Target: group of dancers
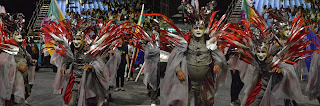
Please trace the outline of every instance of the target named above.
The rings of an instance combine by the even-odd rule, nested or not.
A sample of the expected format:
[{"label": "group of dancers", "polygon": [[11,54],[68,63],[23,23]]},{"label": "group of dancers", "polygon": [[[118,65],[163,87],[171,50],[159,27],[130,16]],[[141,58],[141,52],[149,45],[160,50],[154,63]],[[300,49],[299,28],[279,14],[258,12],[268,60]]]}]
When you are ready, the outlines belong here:
[{"label": "group of dancers", "polygon": [[[64,105],[73,106],[77,105],[100,106],[111,101],[110,87],[114,85],[117,71],[121,61],[121,54],[117,48],[124,38],[132,40],[133,46],[145,52],[144,75],[144,84],[152,88],[150,90],[157,91],[160,87],[160,105],[185,106],[210,106],[214,104],[214,100],[219,88],[224,84],[228,70],[239,70],[240,78],[246,87],[244,99],[237,105],[263,106],[284,105],[286,100],[291,102],[304,100],[294,64],[300,60],[305,59],[307,53],[313,52],[306,91],[310,100],[320,97],[320,85],[319,75],[320,61],[319,40],[302,40],[310,32],[304,29],[310,26],[303,26],[305,20],[299,14],[291,21],[281,18],[281,14],[268,11],[269,15],[274,19],[270,27],[264,18],[257,12],[247,20],[242,20],[238,23],[227,23],[228,14],[221,16],[219,20],[215,19],[215,14],[219,11],[215,11],[216,1],[211,1],[204,8],[194,7],[187,2],[182,2],[184,14],[192,25],[191,32],[184,33],[170,21],[168,17],[155,13],[142,15],[149,16],[157,16],[175,29],[178,33],[173,33],[155,26],[154,33],[148,33],[139,25],[129,26],[131,22],[115,23],[111,20],[106,22],[95,18],[73,19],[58,21],[47,21],[43,23],[41,30],[44,37],[44,42],[51,45],[55,52],[51,56],[50,63],[56,66],[60,72],[56,74],[53,85],[55,94],[62,94]],[[34,79],[34,72],[37,61],[32,59],[25,49],[26,44],[21,35],[21,31],[24,21],[22,13],[11,15],[3,12],[0,16],[0,35],[0,105],[25,105],[25,101],[30,94]],[[161,50],[169,53],[168,61],[166,68],[165,75],[159,84],[157,72]],[[318,46],[318,50],[304,50],[311,42]],[[235,54],[227,60],[224,55],[229,48]],[[108,61],[102,60],[109,55]]]},{"label": "group of dancers", "polygon": [[[157,73],[157,64],[160,58],[160,51],[158,41],[155,39],[160,35],[149,34],[139,25],[129,26],[130,22],[119,23],[117,24],[113,21],[103,22],[102,20],[91,18],[85,19],[71,19],[59,21],[46,21],[42,23],[42,33],[44,36],[44,43],[52,45],[52,47],[46,49],[54,49],[54,52],[52,53],[50,63],[56,66],[59,71],[56,75],[53,84],[54,94],[62,94],[64,105],[73,106],[81,106],[85,105],[92,106],[101,106],[105,103],[109,103],[111,98],[110,92],[110,87],[114,85],[117,71],[119,69],[121,60],[121,54],[117,48],[119,46],[125,44],[120,44],[119,40],[131,39],[135,47],[145,52],[144,83],[155,91],[158,89]],[[0,104],[1,106],[26,105],[25,101],[30,94],[32,85],[34,81],[34,72],[37,61],[32,59],[25,49],[26,44],[21,34],[22,25],[24,21],[22,14],[16,14],[12,15],[4,13],[0,17],[1,31],[1,38],[0,42],[1,58],[0,66],[1,72],[0,91],[1,99]],[[95,35],[90,34],[94,31]],[[108,57],[107,61],[104,60]]]},{"label": "group of dancers", "polygon": [[[160,97],[161,105],[184,106],[212,106],[214,103],[214,97],[217,96],[218,88],[225,83],[226,74],[229,69],[234,73],[238,72],[240,79],[244,84],[235,84],[235,89],[241,88],[237,94],[239,94],[243,86],[245,86],[245,95],[242,100],[235,101],[236,103],[230,105],[260,106],[294,105],[298,102],[302,104],[305,96],[301,94],[305,91],[310,100],[317,99],[320,104],[319,79],[319,39],[304,39],[310,31],[306,29],[311,26],[318,27],[317,25],[304,26],[305,20],[298,13],[292,21],[287,20],[281,12],[271,11],[267,11],[269,17],[273,19],[270,27],[265,20],[252,6],[253,14],[245,20],[239,20],[239,23],[227,23],[228,14],[223,15],[219,20],[215,20],[215,15],[218,11],[214,11],[215,3],[214,0],[200,9],[195,4],[195,7],[187,2],[182,2],[184,14],[192,25],[192,33],[183,33],[173,24],[169,24],[179,33],[175,34],[166,34],[177,42],[170,42],[171,46],[167,47],[167,51],[171,53],[169,57],[164,78],[161,82],[160,87],[161,92]],[[301,68],[306,68],[296,63],[304,60],[308,53],[312,53],[311,62],[308,78],[308,84],[303,92],[297,75],[301,73]],[[305,48],[313,42],[318,48],[317,50],[306,50]],[[231,55],[227,61],[226,57],[227,51],[231,51]]]}]

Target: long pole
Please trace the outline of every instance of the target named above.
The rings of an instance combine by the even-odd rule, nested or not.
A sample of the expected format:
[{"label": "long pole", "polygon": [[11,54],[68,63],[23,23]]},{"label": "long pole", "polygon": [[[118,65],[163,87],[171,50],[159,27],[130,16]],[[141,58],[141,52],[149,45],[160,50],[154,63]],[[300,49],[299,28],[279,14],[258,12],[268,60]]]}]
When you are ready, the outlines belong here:
[{"label": "long pole", "polygon": [[139,77],[144,70],[145,68],[145,63],[143,63],[142,67],[139,72],[135,80],[135,82],[137,82]]},{"label": "long pole", "polygon": [[[130,64],[132,64],[130,66],[130,70],[127,71],[129,71],[128,76],[128,78],[131,74],[131,71],[133,71],[133,67],[135,60],[136,62],[137,55],[139,51],[139,49],[135,48],[134,49],[134,54],[132,56],[132,60]],[[142,16],[144,15],[140,15],[139,20],[137,24],[141,26],[142,26],[142,21],[143,23],[142,19]],[[143,3],[141,13],[139,14],[143,14],[144,9],[144,5]],[[138,28],[137,30],[136,28],[136,32],[139,32]]]}]

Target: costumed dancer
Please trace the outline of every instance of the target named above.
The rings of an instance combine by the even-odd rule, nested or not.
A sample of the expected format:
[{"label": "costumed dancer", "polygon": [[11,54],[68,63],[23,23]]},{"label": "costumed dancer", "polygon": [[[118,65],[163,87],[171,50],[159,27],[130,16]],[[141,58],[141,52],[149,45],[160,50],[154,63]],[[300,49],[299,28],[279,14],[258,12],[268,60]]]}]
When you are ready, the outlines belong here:
[{"label": "costumed dancer", "polygon": [[10,100],[8,104],[11,105],[22,105],[29,104],[25,100],[30,96],[31,92],[31,88],[33,84],[34,80],[35,70],[35,65],[37,61],[32,59],[30,55],[26,50],[26,45],[27,45],[23,39],[21,33],[24,22],[24,16],[21,12],[13,15],[3,15],[2,18],[2,24],[6,27],[2,29],[6,31],[7,35],[8,34],[14,38],[14,41],[10,41],[17,45],[16,51],[19,51],[14,55],[14,59],[16,66],[16,72],[12,72],[15,74],[8,76],[9,80],[13,78],[14,78],[14,81],[12,86],[6,86],[12,88],[10,92],[13,97]]},{"label": "costumed dancer", "polygon": [[[271,50],[271,53],[275,53],[280,51],[286,44],[290,36],[290,30],[293,23],[290,22],[288,18],[284,18],[288,15],[286,14],[280,10],[275,10],[269,11],[270,10],[266,11],[272,19],[271,24],[273,26],[272,31],[274,35],[275,39],[280,39],[275,42],[274,41],[272,45],[273,50]],[[297,64],[293,64],[294,66],[295,72],[298,78],[302,80],[303,80],[303,73],[304,73],[308,72],[307,65],[306,67],[305,59],[301,59],[297,60]],[[285,99],[285,104],[286,106],[291,104],[292,105],[297,105],[297,103],[293,100]]]},{"label": "costumed dancer", "polygon": [[[120,26],[126,26],[128,23],[124,23],[117,25],[112,24],[112,20],[107,23],[99,22],[103,24],[99,32],[97,32],[95,37],[92,38],[88,35],[94,25],[91,19],[86,19],[80,20],[70,19],[65,21],[67,22],[58,21],[58,23],[52,22],[46,23],[42,29],[46,39],[45,43],[51,44],[55,50],[51,58],[51,63],[57,66],[60,71],[57,74],[53,85],[55,91],[61,91],[56,93],[63,93],[64,105],[74,106],[76,105],[81,106],[85,105],[94,106],[101,106],[109,96],[109,76],[115,76],[110,73],[115,74],[115,72],[110,72],[107,66],[101,57],[107,54],[109,50],[113,49],[116,44],[116,40],[123,38],[121,33],[123,33]],[[55,43],[50,43],[51,39],[55,41]]]},{"label": "costumed dancer", "polygon": [[[215,35],[219,34],[222,29],[224,21],[226,15],[222,16],[220,20],[213,23],[215,14],[217,13],[217,11],[213,12],[215,5],[215,1],[210,1],[207,6],[202,8],[201,11],[198,9],[194,9],[193,6],[184,1],[182,4],[186,15],[193,24],[192,29],[192,33],[188,33],[184,34],[170,21],[170,19],[160,14],[155,14],[163,17],[166,22],[173,27],[177,31],[179,35],[174,34],[168,31],[162,30],[160,32],[165,34],[160,36],[160,40],[165,41],[170,44],[171,51],[170,58],[169,56],[164,79],[160,83],[161,88],[160,89],[161,96],[160,100],[162,105],[167,105],[184,106],[189,105],[202,106],[202,105],[206,106],[213,105],[214,101],[214,97],[216,93],[219,86],[224,83],[227,71],[227,64],[223,54],[218,47],[217,42],[207,42],[208,38],[211,37],[211,40],[216,39]],[[210,22],[207,20],[210,16]]]},{"label": "costumed dancer", "polygon": [[303,37],[308,33],[303,30],[306,27],[302,27],[304,20],[300,19],[300,15],[295,18],[292,22],[289,33],[289,37],[287,41],[279,51],[275,53],[271,51],[278,48],[273,48],[273,44],[278,43],[279,39],[275,35],[272,29],[273,26],[268,26],[262,16],[255,11],[258,16],[252,16],[250,23],[244,20],[240,21],[245,24],[245,28],[240,28],[236,25],[228,24],[229,33],[222,36],[226,41],[229,44],[238,48],[238,52],[241,53],[240,59],[250,64],[248,68],[243,72],[241,72],[241,77],[244,83],[249,86],[245,90],[246,95],[243,97],[242,105],[263,106],[284,105],[284,99],[298,100],[302,100],[303,95],[302,94],[298,78],[295,73],[293,65],[296,60],[303,59],[304,54],[311,52],[302,50],[311,43],[308,41],[302,41]]},{"label": "costumed dancer", "polygon": [[[140,39],[143,40],[144,40],[144,44],[142,44],[143,49],[140,49],[144,51],[144,64],[142,68],[145,68],[143,69],[144,77],[143,82],[147,87],[148,88],[151,100],[151,106],[153,106],[156,104],[156,100],[158,99],[159,88],[160,80],[160,74],[158,70],[158,64],[160,61],[160,50],[159,35],[158,33],[159,29],[158,22],[154,30],[156,32],[148,34],[145,30],[140,30],[141,33],[145,35],[144,39]],[[137,40],[132,40],[135,41]]]},{"label": "costumed dancer", "polygon": [[[3,106],[7,106],[9,105],[9,101],[11,98],[12,93],[14,88],[15,81],[16,77],[18,77],[17,74],[19,74],[19,77],[23,77],[22,76],[20,72],[17,73],[16,63],[13,55],[17,55],[19,51],[18,45],[14,39],[9,39],[12,38],[12,34],[16,29],[16,27],[14,21],[10,20],[10,15],[9,15],[4,12],[5,13],[0,13],[0,63],[0,105]],[[16,93],[15,98],[19,98],[17,97],[24,98],[24,90],[20,92],[22,93],[20,94]],[[22,80],[18,80],[22,83],[22,89],[23,87],[23,78],[19,78]],[[18,102],[22,104],[24,103],[24,99],[20,101]],[[1,9],[5,9],[1,7],[0,7]]]},{"label": "costumed dancer", "polygon": [[229,58],[228,62],[228,71],[229,69],[232,77],[231,86],[230,94],[231,98],[231,106],[236,106],[241,104],[241,102],[239,98],[239,95],[244,85],[245,84],[241,81],[240,74],[241,71],[238,70],[246,70],[248,66],[248,64],[243,61],[239,59],[240,54],[239,53],[235,53],[237,52],[237,48],[231,48],[233,49],[229,49],[227,54],[228,54],[226,58],[230,57]]},{"label": "costumed dancer", "polygon": [[308,83],[305,90],[306,93],[309,98],[309,100],[317,99],[320,104],[320,70],[319,72],[320,66],[320,45],[319,40],[320,42],[320,37],[318,33],[318,39],[313,39],[313,43],[315,44],[318,49],[312,53],[310,67],[308,78]]}]

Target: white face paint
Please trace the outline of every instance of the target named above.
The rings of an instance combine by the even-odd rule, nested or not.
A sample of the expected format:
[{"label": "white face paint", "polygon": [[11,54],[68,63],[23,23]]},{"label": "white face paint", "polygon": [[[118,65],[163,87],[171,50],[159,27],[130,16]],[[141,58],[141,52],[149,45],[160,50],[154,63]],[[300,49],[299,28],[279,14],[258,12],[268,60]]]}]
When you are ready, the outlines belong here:
[{"label": "white face paint", "polygon": [[290,29],[290,26],[286,26],[284,31],[284,35],[287,37],[290,37],[289,33]]},{"label": "white face paint", "polygon": [[257,56],[260,61],[264,61],[266,59],[267,55],[267,46],[263,43],[261,47],[259,47],[256,54]]},{"label": "white face paint", "polygon": [[14,37],[15,41],[20,42],[24,41],[23,40],[22,35],[18,34],[16,35],[14,35]]},{"label": "white face paint", "polygon": [[82,41],[78,39],[74,40],[73,41],[75,48],[80,48],[82,43]]},{"label": "white face paint", "polygon": [[198,37],[202,37],[204,34],[204,27],[202,26],[198,27],[200,26],[194,26],[192,30],[194,36]]}]

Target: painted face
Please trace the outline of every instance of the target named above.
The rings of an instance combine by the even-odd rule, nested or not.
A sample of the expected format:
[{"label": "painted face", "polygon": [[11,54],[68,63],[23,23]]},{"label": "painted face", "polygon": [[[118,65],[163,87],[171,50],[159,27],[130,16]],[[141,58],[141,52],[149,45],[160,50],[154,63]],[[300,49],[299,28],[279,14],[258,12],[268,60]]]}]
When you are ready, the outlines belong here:
[{"label": "painted face", "polygon": [[75,39],[73,41],[75,48],[80,48],[82,44],[82,40],[79,38]]},{"label": "painted face", "polygon": [[290,26],[286,26],[284,31],[284,35],[287,37],[290,37],[289,33],[290,29]]},{"label": "painted face", "polygon": [[17,33],[14,33],[14,36],[13,34],[15,41],[20,42],[24,41],[23,40],[22,35]]},{"label": "painted face", "polygon": [[193,27],[192,31],[194,36],[198,37],[202,37],[204,34],[204,26],[193,26]]},{"label": "painted face", "polygon": [[264,61],[266,59],[267,55],[267,47],[264,43],[259,47],[258,47],[256,55],[260,61]]}]

